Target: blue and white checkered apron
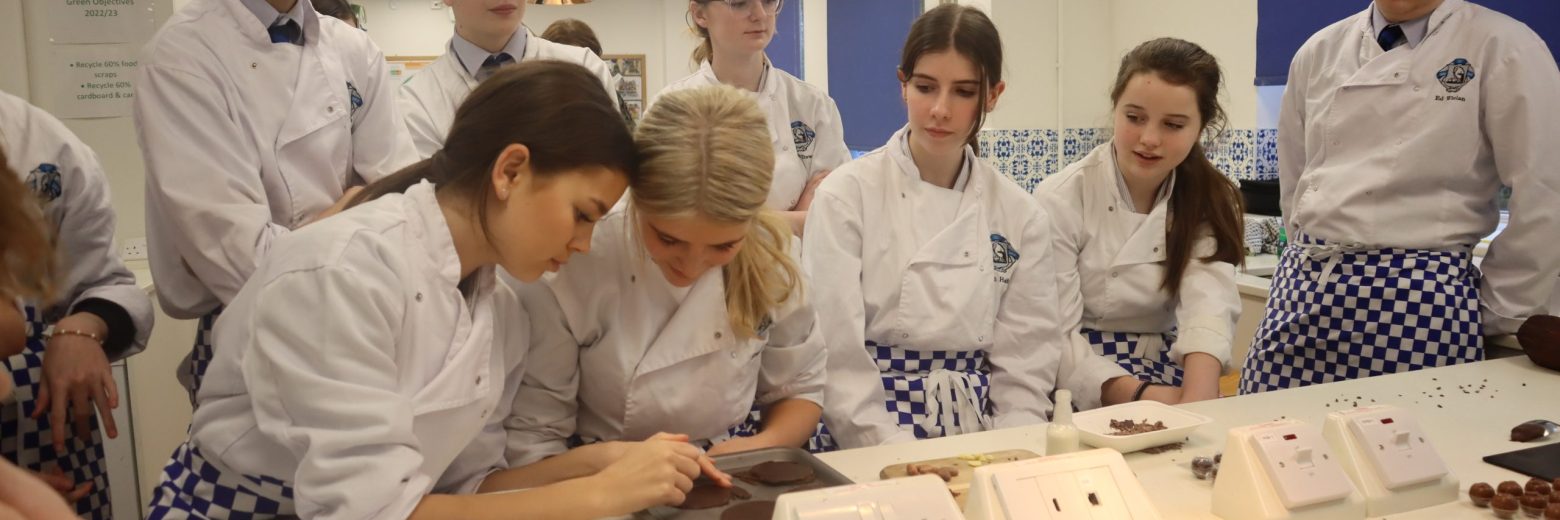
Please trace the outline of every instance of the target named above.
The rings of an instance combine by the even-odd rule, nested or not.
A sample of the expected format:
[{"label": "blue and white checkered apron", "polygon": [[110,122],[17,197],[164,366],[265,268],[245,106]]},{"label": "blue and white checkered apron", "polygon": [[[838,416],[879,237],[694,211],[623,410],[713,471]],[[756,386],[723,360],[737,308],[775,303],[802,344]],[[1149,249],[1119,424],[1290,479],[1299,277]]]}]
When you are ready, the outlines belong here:
[{"label": "blue and white checkered apron", "polygon": [[1483,358],[1478,288],[1480,277],[1469,252],[1398,249],[1366,250],[1327,244],[1303,235],[1282,254],[1265,311],[1242,371],[1239,393],[1246,394],[1477,361]]},{"label": "blue and white checkered apron", "polygon": [[[1183,370],[1169,355],[1176,338],[1175,333],[1137,333],[1109,332],[1083,328],[1079,332],[1093,347],[1094,352],[1115,362],[1137,379],[1163,385],[1182,386]],[[1139,355],[1138,350],[1144,339],[1152,336],[1162,338],[1162,347],[1153,352],[1145,352]]]},{"label": "blue and white checkered apron", "polygon": [[224,310],[222,306],[199,318],[194,346],[189,356],[188,363],[181,364],[180,369],[184,372],[179,374],[180,381],[186,387],[192,408],[196,408],[196,397],[202,381],[209,366],[214,357],[214,351],[211,340],[214,324]]},{"label": "blue and white checkered apron", "polygon": [[178,446],[164,469],[161,481],[154,490],[146,520],[167,520],[193,518],[217,520],[258,520],[294,516],[293,489],[287,482],[273,477],[244,475],[224,470],[202,456],[199,449],[188,441]]},{"label": "blue and white checkered apron", "polygon": [[[987,430],[992,424],[992,408],[989,396],[990,371],[985,350],[965,351],[938,350],[934,351],[909,350],[868,341],[865,347],[878,366],[888,409],[900,426],[911,427],[919,440]],[[840,449],[822,423],[808,443],[808,450],[815,453]]]},{"label": "blue and white checkered apron", "polygon": [[93,482],[92,491],[73,505],[76,513],[87,519],[112,519],[110,492],[100,426],[95,415],[91,422],[91,440],[84,442],[78,439],[72,427],[66,435],[67,450],[57,450],[51,441],[52,433],[47,412],[36,420],[29,418],[36,408],[36,400],[40,386],[45,342],[43,335],[46,326],[35,307],[28,305],[23,310],[28,329],[25,350],[21,353],[3,360],[6,368],[15,384],[13,404],[0,406],[0,456],[25,469],[40,472],[56,466],[77,485]]}]

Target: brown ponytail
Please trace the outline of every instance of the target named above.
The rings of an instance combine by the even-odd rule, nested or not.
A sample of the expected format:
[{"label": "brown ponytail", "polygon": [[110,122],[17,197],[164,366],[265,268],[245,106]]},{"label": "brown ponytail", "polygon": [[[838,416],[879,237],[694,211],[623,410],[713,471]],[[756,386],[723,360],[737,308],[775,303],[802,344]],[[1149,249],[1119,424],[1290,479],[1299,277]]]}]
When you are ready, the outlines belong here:
[{"label": "brown ponytail", "polygon": [[638,168],[633,138],[616,109],[616,103],[601,86],[599,79],[577,64],[554,61],[529,61],[503,69],[480,84],[461,104],[442,149],[429,158],[413,164],[364,188],[351,202],[348,207],[392,193],[399,193],[424,180],[435,183],[439,192],[451,192],[473,203],[485,234],[488,201],[494,198],[489,175],[501,152],[512,143],[528,146],[533,173],[542,178],[597,165],[633,178]]},{"label": "brown ponytail", "polygon": [[[1212,234],[1217,246],[1212,254],[1199,260],[1206,263],[1215,262],[1242,263],[1244,258],[1243,227],[1243,202],[1237,187],[1209,161],[1202,143],[1193,146],[1185,161],[1176,167],[1176,180],[1168,202],[1169,214],[1166,233],[1167,265],[1162,286],[1173,296],[1178,295],[1183,276],[1197,243],[1203,235]],[[1199,112],[1203,123],[1202,134],[1216,137],[1222,135],[1227,118],[1217,98],[1222,76],[1218,61],[1198,45],[1174,38],[1160,38],[1140,44],[1123,58],[1111,96],[1113,104],[1117,103],[1130,80],[1140,74],[1154,73],[1169,84],[1189,87],[1196,93]]]}]

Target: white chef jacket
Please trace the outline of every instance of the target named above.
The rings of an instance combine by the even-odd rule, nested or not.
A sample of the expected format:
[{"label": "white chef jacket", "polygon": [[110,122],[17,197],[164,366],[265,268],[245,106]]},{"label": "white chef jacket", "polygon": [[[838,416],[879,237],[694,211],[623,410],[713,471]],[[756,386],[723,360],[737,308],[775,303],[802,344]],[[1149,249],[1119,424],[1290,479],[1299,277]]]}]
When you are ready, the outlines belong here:
[{"label": "white chef jacket", "polygon": [[[474,76],[464,68],[452,48],[447,47],[447,51],[435,61],[415,74],[400,88],[399,101],[405,125],[411,135],[419,158],[429,158],[442,147],[459,106],[478,84]],[[524,55],[516,58],[517,63],[539,59],[562,61],[581,65],[601,79],[604,88],[611,99],[616,100],[616,91],[610,70],[606,63],[588,49],[552,42],[541,38],[522,28],[525,38]]]},{"label": "white chef jacket", "polygon": [[111,204],[108,181],[95,153],[53,116],[8,93],[0,92],[0,148],[5,151],[9,167],[26,182],[50,184],[39,197],[45,221],[50,227],[63,278],[58,285],[57,301],[38,306],[47,322],[53,322],[71,313],[78,303],[95,298],[111,302],[124,309],[134,324],[136,333],[129,347],[116,355],[114,361],[144,350],[154,321],[151,301],[112,247],[117,218]]},{"label": "white chef jacket", "polygon": [[[965,150],[966,181],[954,216],[940,228],[916,229],[922,206],[945,189],[924,182],[904,145],[909,129],[901,129],[882,148],[840,167],[820,186],[804,232],[803,259],[830,354],[824,420],[838,445],[849,448],[913,439],[887,412],[879,370],[864,346],[866,341],[923,351],[985,351],[991,370],[991,394],[997,428],[1042,422],[1052,406],[1048,395],[1055,384],[1057,367],[1067,342],[1058,314],[1055,277],[1047,261],[1052,233],[1049,217],[1027,192]],[[998,262],[998,235],[1009,243],[1017,258]]]},{"label": "white chef jacket", "polygon": [[201,389],[190,435],[205,455],[233,472],[284,479],[293,487],[296,510],[301,518],[405,518],[428,493],[473,493],[488,473],[505,467],[502,421],[517,390],[527,346],[528,323],[517,297],[506,285],[497,283],[493,268],[482,268],[468,277],[466,295],[459,289],[460,261],[431,184],[424,182],[282,237],[249,282],[226,309],[214,329],[215,356]]},{"label": "white chef jacket", "polygon": [[[1239,316],[1240,300],[1234,278],[1235,266],[1227,262],[1202,262],[1218,248],[1212,234],[1204,234],[1195,245],[1183,275],[1179,298],[1174,300],[1162,286],[1165,273],[1168,200],[1176,176],[1167,179],[1167,187],[1147,215],[1134,212],[1130,198],[1119,186],[1120,173],[1114,162],[1113,141],[1098,146],[1084,158],[1038,184],[1033,195],[1045,207],[1055,223],[1055,247],[1063,323],[1101,331],[1133,333],[1165,333],[1176,329],[1179,335],[1168,357],[1177,363],[1190,352],[1209,354],[1228,366],[1234,327]],[[1157,353],[1163,344],[1152,334],[1140,341],[1138,358]]]},{"label": "white chef jacket", "polygon": [[272,44],[265,24],[237,0],[190,0],[159,31],[146,48],[137,77],[134,103],[136,127],[146,164],[147,238],[160,306],[174,318],[196,318],[231,300],[276,238],[301,225],[339,199],[347,187],[382,178],[416,160],[393,100],[393,89],[382,54],[363,32],[333,18],[316,14],[307,0],[301,0],[297,18],[304,34],[304,45]]},{"label": "white chef jacket", "polygon": [[[777,67],[769,66],[759,93],[751,93],[767,117],[776,159],[770,196],[766,202],[770,208],[783,211],[795,208],[808,182],[814,175],[835,169],[851,159],[851,154],[845,143],[841,116],[834,101],[822,89],[801,80]],[[722,84],[706,60],[696,73],[666,86],[658,96],[674,91]]]},{"label": "white chef jacket", "polygon": [[1560,147],[1560,71],[1544,42],[1523,24],[1484,7],[1461,0],[1446,0],[1431,14],[1427,36],[1418,44],[1382,52],[1372,31],[1371,8],[1319,31],[1295,54],[1282,104],[1278,147],[1282,205],[1291,237],[1300,231],[1329,242],[1375,248],[1469,249],[1494,230],[1500,217],[1493,200],[1501,184],[1513,187],[1509,225],[1491,244],[1483,262],[1480,300],[1486,335],[1513,332],[1527,316],[1543,312],[1560,270],[1560,213],[1552,209],[1560,196]]},{"label": "white chef jacket", "polygon": [[786,399],[802,399],[822,405],[826,356],[822,337],[815,325],[812,286],[806,286],[776,310],[757,338],[741,339],[730,328],[722,268],[711,269],[693,283],[679,305],[676,292],[633,235],[628,211],[613,211],[596,225],[590,254],[577,257],[546,282],[526,285],[520,291],[534,323],[532,360],[510,421],[510,464],[521,465],[564,451],[566,438],[575,434],[586,440],[643,440],[659,432],[684,433],[697,441],[719,436],[743,421],[755,404],[764,406]]}]

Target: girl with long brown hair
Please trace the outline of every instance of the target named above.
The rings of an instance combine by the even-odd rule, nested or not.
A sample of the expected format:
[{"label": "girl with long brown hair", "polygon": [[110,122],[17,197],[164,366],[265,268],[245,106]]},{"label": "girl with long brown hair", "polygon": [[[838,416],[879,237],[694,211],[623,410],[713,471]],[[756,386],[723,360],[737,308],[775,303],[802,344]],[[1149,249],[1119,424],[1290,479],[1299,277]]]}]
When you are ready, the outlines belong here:
[{"label": "girl with long brown hair", "polygon": [[1087,407],[1103,399],[1106,405],[1143,396],[1171,402],[1188,402],[1218,397],[1218,378],[1229,361],[1233,329],[1241,306],[1233,275],[1243,257],[1241,203],[1237,188],[1208,160],[1200,140],[1218,134],[1226,119],[1217,99],[1222,77],[1217,59],[1195,44],[1180,39],[1162,38],[1140,44],[1123,58],[1111,95],[1115,138],[1036,186],[1035,194],[1055,223],[1054,255],[1058,271],[1063,323],[1072,332],[1071,339],[1116,362],[1136,378],[1113,378],[1101,388],[1078,388],[1079,405]]},{"label": "girl with long brown hair", "polygon": [[1055,279],[1046,261],[1052,228],[1037,203],[1018,185],[976,157],[973,145],[987,113],[995,109],[1003,91],[1001,41],[992,20],[975,8],[945,4],[922,15],[912,26],[898,67],[909,123],[879,149],[841,167],[820,188],[807,225],[803,257],[830,352],[823,432],[814,439],[813,449],[849,448],[1043,422],[1052,405],[1049,399],[1064,338],[1056,316]]}]

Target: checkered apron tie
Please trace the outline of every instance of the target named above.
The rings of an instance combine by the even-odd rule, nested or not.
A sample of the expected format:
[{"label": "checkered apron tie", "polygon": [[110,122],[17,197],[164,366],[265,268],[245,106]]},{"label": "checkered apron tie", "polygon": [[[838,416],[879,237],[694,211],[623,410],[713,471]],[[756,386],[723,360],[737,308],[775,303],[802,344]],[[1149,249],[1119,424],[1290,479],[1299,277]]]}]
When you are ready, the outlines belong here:
[{"label": "checkered apron tie", "polygon": [[[992,427],[992,409],[989,396],[990,371],[985,350],[965,351],[938,350],[934,351],[910,350],[868,341],[866,347],[878,366],[888,409],[900,426],[912,428],[917,438],[926,439],[987,430]],[[839,448],[821,422],[813,437],[809,439],[808,450],[815,452],[835,451]]]},{"label": "checkered apron tie", "polygon": [[204,457],[198,448],[188,441],[178,446],[164,469],[161,481],[153,491],[151,505],[147,514],[147,520],[168,520],[194,518],[216,520],[260,520],[294,516],[293,489],[286,481],[271,477],[238,474],[224,469]]},{"label": "checkered apron tie", "polygon": [[3,361],[15,387],[13,393],[14,402],[0,405],[0,456],[25,469],[41,472],[56,467],[78,485],[90,482],[94,485],[90,493],[74,504],[76,514],[89,519],[112,519],[110,493],[100,427],[96,416],[91,420],[91,439],[84,442],[76,437],[73,428],[66,433],[66,448],[60,451],[52,444],[52,432],[47,413],[36,420],[29,418],[36,408],[36,400],[40,386],[45,342],[43,335],[46,325],[35,307],[28,305],[23,308],[27,324],[27,339],[24,351]]},{"label": "checkered apron tie", "polygon": [[1176,338],[1175,333],[1131,333],[1099,331],[1082,327],[1079,332],[1093,347],[1094,352],[1115,362],[1137,379],[1157,384],[1178,386],[1182,384],[1183,370],[1169,355]]},{"label": "checkered apron tie", "polygon": [[1407,249],[1366,249],[1356,245],[1331,245],[1299,233],[1296,245],[1283,251],[1263,317],[1242,370],[1239,393],[1246,394],[1482,360],[1483,352],[1478,289],[1480,274],[1472,263],[1471,252]]},{"label": "checkered apron tie", "polygon": [[196,397],[205,374],[214,356],[214,351],[212,343],[212,331],[215,322],[223,311],[222,306],[199,318],[195,342],[191,352],[179,366],[177,376],[179,381],[187,390],[192,409],[196,407]]}]

